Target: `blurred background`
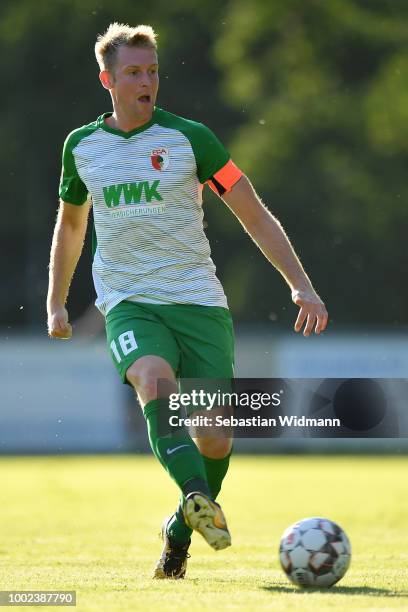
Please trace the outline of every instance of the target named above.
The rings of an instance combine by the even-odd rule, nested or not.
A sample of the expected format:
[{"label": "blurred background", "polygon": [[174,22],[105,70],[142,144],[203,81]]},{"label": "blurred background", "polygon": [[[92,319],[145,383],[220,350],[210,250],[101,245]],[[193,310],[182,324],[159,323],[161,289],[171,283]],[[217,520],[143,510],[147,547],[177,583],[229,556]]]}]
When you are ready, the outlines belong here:
[{"label": "blurred background", "polygon": [[[297,312],[282,277],[269,265],[220,200],[207,189],[204,197],[205,225],[213,255],[236,324],[238,377],[289,377],[314,379],[360,377],[395,379],[408,377],[406,306],[408,302],[406,231],[408,219],[406,170],[408,157],[408,4],[402,0],[244,0],[193,2],[185,0],[157,0],[142,6],[129,0],[38,0],[2,1],[0,11],[0,41],[3,82],[0,163],[4,213],[1,225],[2,285],[0,308],[0,453],[145,451],[147,446],[143,420],[129,389],[121,385],[105,347],[102,319],[93,306],[90,233],[71,288],[68,306],[74,325],[74,339],[68,343],[47,340],[45,305],[50,244],[58,204],[57,195],[63,141],[70,131],[110,110],[110,98],[100,85],[93,49],[96,37],[113,21],[151,24],[159,34],[160,84],[158,106],[208,125],[226,145],[235,161],[249,177],[265,203],[283,224],[316,288],[326,303],[330,314],[330,328],[322,338],[299,338],[292,331]],[[243,449],[273,451],[340,447],[304,438],[290,444],[286,440],[240,441]],[[375,440],[367,434],[370,449],[404,450],[404,440]],[[401,414],[405,411],[405,386],[398,390]]]}]

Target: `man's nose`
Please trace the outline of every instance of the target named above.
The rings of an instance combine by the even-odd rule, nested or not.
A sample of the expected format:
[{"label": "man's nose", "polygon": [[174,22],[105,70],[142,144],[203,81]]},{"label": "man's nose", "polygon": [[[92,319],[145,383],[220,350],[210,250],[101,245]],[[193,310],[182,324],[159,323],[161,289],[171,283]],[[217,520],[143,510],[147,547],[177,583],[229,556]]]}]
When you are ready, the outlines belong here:
[{"label": "man's nose", "polygon": [[141,74],[141,80],[140,82],[142,86],[148,87],[150,84],[150,76],[147,72]]}]

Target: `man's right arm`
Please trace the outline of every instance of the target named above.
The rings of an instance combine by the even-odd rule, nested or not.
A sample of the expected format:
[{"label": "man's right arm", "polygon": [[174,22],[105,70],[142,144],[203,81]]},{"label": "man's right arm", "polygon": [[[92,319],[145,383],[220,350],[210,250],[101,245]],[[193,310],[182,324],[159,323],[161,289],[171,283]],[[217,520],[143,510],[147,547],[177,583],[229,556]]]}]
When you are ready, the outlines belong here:
[{"label": "man's right arm", "polygon": [[51,250],[49,270],[49,283],[47,300],[48,332],[51,337],[66,339],[71,338],[72,330],[65,305],[68,295],[70,284],[83,248],[90,207],[89,201],[79,206],[60,201],[60,206],[54,231]]}]

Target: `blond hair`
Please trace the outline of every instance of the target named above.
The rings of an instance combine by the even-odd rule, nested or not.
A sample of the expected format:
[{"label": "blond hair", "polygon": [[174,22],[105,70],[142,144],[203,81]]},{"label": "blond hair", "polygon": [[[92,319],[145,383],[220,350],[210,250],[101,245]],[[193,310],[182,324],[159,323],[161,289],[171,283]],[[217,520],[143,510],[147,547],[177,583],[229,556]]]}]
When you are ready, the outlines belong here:
[{"label": "blond hair", "polygon": [[110,24],[107,30],[102,34],[98,35],[95,47],[95,53],[97,61],[101,70],[112,70],[117,52],[118,48],[125,45],[129,46],[151,48],[157,51],[157,36],[152,27],[148,25],[139,25],[134,27],[121,23],[115,22]]}]

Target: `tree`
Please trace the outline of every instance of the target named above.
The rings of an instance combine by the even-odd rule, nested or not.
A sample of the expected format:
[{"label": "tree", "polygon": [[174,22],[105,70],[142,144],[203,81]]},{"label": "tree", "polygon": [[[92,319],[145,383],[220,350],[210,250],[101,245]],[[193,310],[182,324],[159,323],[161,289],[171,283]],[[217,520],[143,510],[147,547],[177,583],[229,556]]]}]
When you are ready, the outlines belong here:
[{"label": "tree", "polygon": [[[408,52],[408,6],[401,0],[329,0],[277,0],[273,2],[236,0],[225,13],[214,52],[223,72],[223,95],[225,103],[242,112],[243,121],[230,144],[234,158],[253,180],[265,200],[285,225],[336,321],[340,323],[395,323],[404,321],[408,291],[400,282],[401,270],[408,266],[408,257],[401,245],[406,226],[408,189],[405,174],[408,139]],[[241,312],[250,312],[254,304],[265,303],[260,316],[265,317],[276,299],[277,283],[271,276],[270,292],[255,273],[247,273],[246,299]],[[282,309],[286,296],[280,290],[277,307]]]}]

